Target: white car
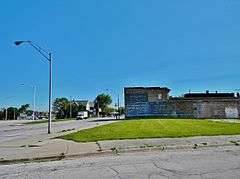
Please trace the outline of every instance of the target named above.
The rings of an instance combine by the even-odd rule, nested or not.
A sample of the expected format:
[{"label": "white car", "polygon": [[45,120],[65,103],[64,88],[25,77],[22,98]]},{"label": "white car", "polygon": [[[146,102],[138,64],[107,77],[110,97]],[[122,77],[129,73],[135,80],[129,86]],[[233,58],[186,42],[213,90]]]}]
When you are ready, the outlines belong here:
[{"label": "white car", "polygon": [[77,120],[87,119],[88,117],[88,111],[81,111],[80,113],[79,111],[76,119]]}]

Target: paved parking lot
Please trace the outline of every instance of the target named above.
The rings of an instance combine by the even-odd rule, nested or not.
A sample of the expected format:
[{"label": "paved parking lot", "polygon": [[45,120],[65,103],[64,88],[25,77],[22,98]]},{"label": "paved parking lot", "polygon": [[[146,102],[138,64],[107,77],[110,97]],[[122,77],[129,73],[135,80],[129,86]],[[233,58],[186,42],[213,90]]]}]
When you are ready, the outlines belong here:
[{"label": "paved parking lot", "polygon": [[47,123],[37,124],[27,124],[29,125],[23,124],[30,121],[16,121],[18,120],[12,121],[0,121],[0,143],[11,141],[31,138],[35,137],[43,137],[45,138],[54,136],[64,130],[68,130],[75,129],[75,130],[80,129],[92,127],[99,125],[108,123],[113,122],[107,118],[101,119],[103,118],[94,118],[96,119],[80,120],[72,120],[61,122],[53,122],[52,125],[52,135],[48,135],[47,132]]}]

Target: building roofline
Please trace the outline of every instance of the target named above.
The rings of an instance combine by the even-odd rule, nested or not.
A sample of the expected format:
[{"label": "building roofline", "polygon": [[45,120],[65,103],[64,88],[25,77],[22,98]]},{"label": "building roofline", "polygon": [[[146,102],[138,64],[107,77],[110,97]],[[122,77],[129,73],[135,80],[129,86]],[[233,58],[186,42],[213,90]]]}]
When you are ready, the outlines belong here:
[{"label": "building roofline", "polygon": [[141,89],[154,90],[165,90],[170,91],[170,89],[166,87],[153,87],[155,86],[151,87],[141,87],[135,86],[137,87],[123,87],[126,89]]},{"label": "building roofline", "polygon": [[233,93],[221,93],[215,92],[217,93],[212,93],[206,92],[208,93],[188,93],[184,94],[184,97],[187,98],[234,98],[235,96],[235,94]]}]

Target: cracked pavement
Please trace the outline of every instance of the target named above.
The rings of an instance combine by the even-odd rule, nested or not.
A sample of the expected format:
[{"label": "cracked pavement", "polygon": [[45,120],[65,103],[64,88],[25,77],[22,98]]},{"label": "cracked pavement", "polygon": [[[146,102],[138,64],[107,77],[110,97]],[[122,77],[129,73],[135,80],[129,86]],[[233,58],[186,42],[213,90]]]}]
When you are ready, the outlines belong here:
[{"label": "cracked pavement", "polygon": [[[5,160],[18,160],[25,159],[40,158],[65,155],[69,154],[74,155],[89,152],[96,152],[100,148],[94,143],[77,143],[72,141],[68,141],[59,139],[51,139],[57,136],[72,132],[105,124],[115,122],[108,118],[93,118],[95,119],[79,120],[78,121],[74,120],[57,122],[52,122],[52,134],[46,134],[47,127],[47,123],[37,124],[23,124],[30,121],[1,121],[0,130],[0,161]],[[68,129],[76,129],[70,131]],[[68,132],[61,132],[66,131]]]},{"label": "cracked pavement", "polygon": [[8,165],[0,165],[0,178],[4,179],[19,178],[32,178],[36,179],[55,178],[81,178],[85,179],[98,178],[118,178],[123,179],[128,178],[135,179],[148,178],[146,179],[163,178],[236,178],[240,178],[240,146],[223,146],[219,147],[210,147],[195,149],[187,149],[163,151],[151,151],[128,153],[121,153],[118,155],[107,155],[86,157],[68,160],[55,161],[49,162],[31,163]]}]

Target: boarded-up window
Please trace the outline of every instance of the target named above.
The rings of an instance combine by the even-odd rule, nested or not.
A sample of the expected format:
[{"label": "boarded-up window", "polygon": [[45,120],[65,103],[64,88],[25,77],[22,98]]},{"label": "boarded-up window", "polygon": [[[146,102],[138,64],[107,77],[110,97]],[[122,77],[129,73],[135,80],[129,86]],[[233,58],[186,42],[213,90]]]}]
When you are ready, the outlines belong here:
[{"label": "boarded-up window", "polygon": [[158,99],[161,100],[162,98],[162,94],[158,94]]}]

